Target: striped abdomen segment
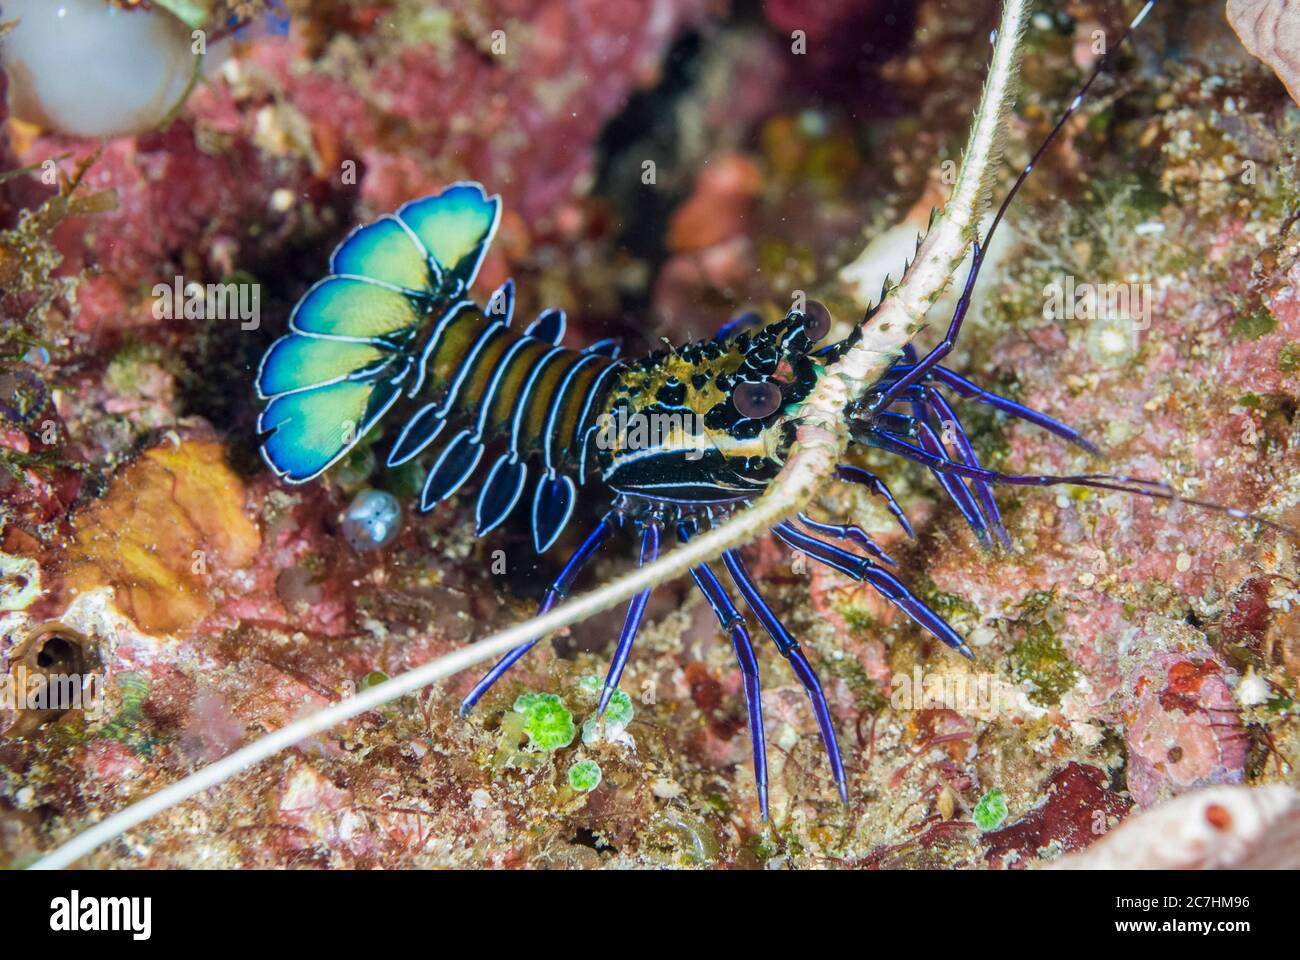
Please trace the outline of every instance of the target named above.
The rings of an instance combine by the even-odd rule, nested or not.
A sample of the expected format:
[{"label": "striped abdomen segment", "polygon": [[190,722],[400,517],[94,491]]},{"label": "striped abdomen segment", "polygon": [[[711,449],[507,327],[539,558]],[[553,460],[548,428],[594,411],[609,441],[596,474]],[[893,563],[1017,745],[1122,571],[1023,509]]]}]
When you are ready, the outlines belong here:
[{"label": "striped abdomen segment", "polygon": [[[459,428],[431,468],[421,505],[426,509],[455,492],[479,465],[485,442],[505,437],[505,450],[493,464],[480,496],[478,510],[480,534],[502,521],[524,493],[531,464],[536,485],[534,496],[534,526],[540,551],[562,530],[572,508],[573,484],[565,473],[581,467],[584,439],[603,407],[602,400],[621,364],[600,352],[571,350],[557,345],[564,328],[563,313],[549,310],[524,331],[511,327],[508,299],[505,310],[484,312],[471,302],[456,304],[435,326],[425,350],[415,389],[433,400],[410,420],[390,455],[390,463],[401,463],[419,453],[451,422]],[[558,504],[554,517],[548,515],[548,504]]]}]

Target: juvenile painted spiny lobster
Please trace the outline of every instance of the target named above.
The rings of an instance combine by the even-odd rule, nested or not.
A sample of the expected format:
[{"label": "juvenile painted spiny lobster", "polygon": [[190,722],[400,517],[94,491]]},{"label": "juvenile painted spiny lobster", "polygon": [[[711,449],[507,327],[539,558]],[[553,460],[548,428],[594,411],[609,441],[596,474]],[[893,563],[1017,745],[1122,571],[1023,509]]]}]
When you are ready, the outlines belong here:
[{"label": "juvenile painted spiny lobster", "polygon": [[[258,373],[264,459],[291,484],[310,481],[347,454],[401,397],[426,402],[409,418],[387,456],[390,467],[407,463],[448,433],[427,473],[419,506],[427,511],[459,490],[493,451],[475,506],[478,536],[495,529],[524,501],[538,553],[548,551],[566,527],[594,467],[614,500],[543,595],[542,612],[563,598],[582,569],[621,526],[639,535],[641,565],[656,559],[665,534],[686,540],[763,492],[787,461],[803,404],[824,368],[856,343],[861,328],[840,342],[819,346],[833,324],[828,310],[813,300],[757,331],[748,316],[728,324],[714,338],[622,361],[617,342],[606,340],[581,350],[562,347],[565,313],[550,309],[522,329],[513,324],[514,288],[507,280],[481,308],[467,294],[498,223],[501,202],[476,183],[459,183],[355,230],[333,251],[329,275],[304,294],[289,319],[290,332],[270,346]],[[1075,430],[1042,413],[982,389],[941,364],[961,331],[989,241],[1023,183],[1107,64],[1104,57],[1007,195],[975,256],[945,339],[922,358],[909,349],[867,394],[843,410],[854,442],[879,448],[928,467],[987,549],[1010,544],[991,486],[1074,484],[1179,500],[1163,483],[1110,475],[1009,475],[983,469],[947,393],[992,406],[1096,454],[1096,449]],[[960,636],[886,568],[895,564],[860,526],[819,522],[802,513],[771,531],[792,548],[873,588],[930,633],[967,658],[973,654]],[[738,552],[721,555],[727,575],[808,693],[841,798],[848,797],[843,765],[826,697],[798,642],[764,601]],[[760,807],[767,817],[766,757],[757,661],[744,618],[710,565],[700,563],[691,574],[731,640],[744,680]],[[599,702],[601,713],[618,685],[650,597],[647,589],[631,600]],[[882,479],[856,466],[841,465],[837,478],[869,487],[911,536],[912,525]],[[465,714],[538,638],[510,651],[474,686],[461,705]],[[608,427],[637,421],[671,426],[637,433]],[[1148,2],[1120,40],[1138,26],[1154,4]],[[1243,511],[1183,499],[1250,520]]]}]

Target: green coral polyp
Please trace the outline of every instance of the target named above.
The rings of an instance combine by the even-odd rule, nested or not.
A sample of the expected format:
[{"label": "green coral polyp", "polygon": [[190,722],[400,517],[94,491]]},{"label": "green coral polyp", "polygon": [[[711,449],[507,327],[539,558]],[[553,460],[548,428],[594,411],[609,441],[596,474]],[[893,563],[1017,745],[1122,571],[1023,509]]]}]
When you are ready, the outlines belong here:
[{"label": "green coral polyp", "polygon": [[986,832],[997,829],[1006,821],[1009,812],[1004,793],[999,789],[992,789],[979,799],[973,811],[973,818],[976,825],[981,831]]},{"label": "green coral polyp", "polygon": [[[634,710],[630,696],[621,690],[615,690],[611,696],[603,716],[593,715],[585,720],[582,727],[582,736],[583,742],[590,745],[603,741],[618,741],[624,739],[622,734],[633,718]],[[590,694],[591,699],[597,699],[604,682],[598,677],[585,677],[579,684],[579,689],[585,694]]]},{"label": "green coral polyp", "polygon": [[554,694],[528,693],[517,698],[513,708],[524,717],[524,730],[533,748],[548,752],[558,750],[572,743],[577,734],[572,715],[559,696]]},{"label": "green coral polyp", "polygon": [[615,690],[606,708],[605,719],[607,725],[625,728],[632,720],[634,712],[631,697],[621,690]]},{"label": "green coral polyp", "polygon": [[602,772],[598,763],[593,760],[582,760],[572,765],[568,772],[568,784],[574,790],[580,792],[589,792],[595,789],[600,783],[602,779]]}]

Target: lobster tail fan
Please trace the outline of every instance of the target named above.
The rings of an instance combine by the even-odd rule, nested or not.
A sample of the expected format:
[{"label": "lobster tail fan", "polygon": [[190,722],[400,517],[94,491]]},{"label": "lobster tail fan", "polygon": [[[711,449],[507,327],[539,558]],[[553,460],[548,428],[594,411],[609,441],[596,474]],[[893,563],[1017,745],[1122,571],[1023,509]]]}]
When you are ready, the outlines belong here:
[{"label": "lobster tail fan", "polygon": [[387,411],[400,395],[400,384],[344,381],[312,389],[276,396],[259,416],[258,431],[270,435],[264,440],[261,450],[264,460],[278,476],[290,483],[304,483],[314,478],[344,457]]},{"label": "lobster tail fan", "polygon": [[427,253],[432,267],[438,273],[440,294],[448,299],[458,296],[472,284],[499,223],[500,215],[500,200],[499,196],[488,197],[479,183],[464,182],[455,184],[436,195],[407,203],[397,210],[397,216]]},{"label": "lobster tail fan", "polygon": [[289,320],[290,333],[274,342],[261,361],[256,381],[259,397],[270,401],[259,418],[258,432],[271,434],[263,441],[262,455],[275,473],[291,483],[303,483],[315,477],[346,455],[395,402],[411,366],[409,343],[421,324],[420,295],[367,278],[331,276],[315,284],[297,304]]},{"label": "lobster tail fan", "polygon": [[546,552],[565,529],[572,515],[576,502],[576,489],[571,478],[566,475],[554,477],[543,476],[537,483],[532,506],[532,523],[535,549],[538,554]]},{"label": "lobster tail fan", "polygon": [[[396,402],[414,367],[413,357],[423,336],[473,281],[500,217],[500,198],[486,196],[479,184],[457,184],[439,194],[405,205],[396,217],[389,215],[352,231],[330,257],[331,275],[318,282],[299,300],[290,317],[288,334],[274,342],[263,357],[256,380],[259,397],[269,401],[258,421],[263,457],[276,474],[291,483],[308,482],[342,459]],[[421,422],[422,434],[409,425],[402,437],[422,449],[440,428]]]},{"label": "lobster tail fan", "polygon": [[404,223],[389,214],[370,224],[357,227],[336,248],[330,259],[330,272],[335,275],[360,277],[416,292],[432,290],[437,277],[430,264],[427,253],[414,235]]}]

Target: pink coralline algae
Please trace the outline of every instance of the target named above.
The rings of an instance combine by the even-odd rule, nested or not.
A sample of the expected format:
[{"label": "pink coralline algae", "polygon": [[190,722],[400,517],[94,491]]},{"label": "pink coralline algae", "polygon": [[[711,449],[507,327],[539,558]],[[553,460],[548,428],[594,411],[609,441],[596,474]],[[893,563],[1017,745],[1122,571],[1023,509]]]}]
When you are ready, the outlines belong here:
[{"label": "pink coralline algae", "polygon": [[[95,217],[69,219],[56,230],[55,239],[65,259],[60,271],[70,277],[83,276],[76,295],[76,330],[95,339],[123,330],[157,325],[152,291],[157,283],[171,283],[178,274],[194,280],[222,280],[229,268],[220,252],[248,232],[249,225],[263,218],[269,193],[290,183],[289,173],[262,159],[249,141],[232,141],[224,151],[215,153],[198,141],[194,127],[181,120],[157,135],[109,141],[86,179],[89,187],[117,192],[117,209]],[[29,144],[21,162],[35,162],[67,152],[83,157],[93,149],[89,144],[52,134],[38,137]],[[209,253],[204,259],[175,258],[176,251],[204,247]],[[240,257],[245,261],[266,253],[246,243]]]},{"label": "pink coralline algae", "polygon": [[1214,657],[1171,653],[1154,657],[1134,674],[1131,707],[1125,738],[1128,749],[1127,785],[1136,802],[1145,807],[1194,787],[1242,782],[1249,741],[1222,666]]},{"label": "pink coralline algae", "polygon": [[293,859],[308,857],[316,850],[328,849],[333,851],[334,866],[351,866],[356,853],[374,852],[375,843],[368,819],[359,811],[349,791],[337,787],[302,761],[291,764],[280,784],[277,808],[277,824],[282,830],[278,846]]}]

